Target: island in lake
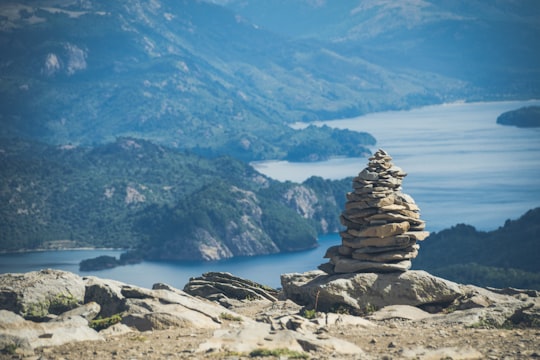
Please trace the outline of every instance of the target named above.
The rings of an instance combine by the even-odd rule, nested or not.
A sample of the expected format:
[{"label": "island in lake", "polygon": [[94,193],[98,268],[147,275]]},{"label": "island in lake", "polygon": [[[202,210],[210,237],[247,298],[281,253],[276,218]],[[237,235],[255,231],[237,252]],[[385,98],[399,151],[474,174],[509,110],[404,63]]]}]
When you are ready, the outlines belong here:
[{"label": "island in lake", "polygon": [[506,112],[500,115],[497,119],[497,124],[514,126],[519,127],[540,127],[540,106],[527,106],[514,110]]},{"label": "island in lake", "polygon": [[109,269],[119,266],[132,264],[136,264],[142,262],[142,255],[135,251],[129,251],[121,254],[119,259],[113,256],[104,255],[93,258],[83,260],[79,263],[79,267],[80,271],[91,271]]}]

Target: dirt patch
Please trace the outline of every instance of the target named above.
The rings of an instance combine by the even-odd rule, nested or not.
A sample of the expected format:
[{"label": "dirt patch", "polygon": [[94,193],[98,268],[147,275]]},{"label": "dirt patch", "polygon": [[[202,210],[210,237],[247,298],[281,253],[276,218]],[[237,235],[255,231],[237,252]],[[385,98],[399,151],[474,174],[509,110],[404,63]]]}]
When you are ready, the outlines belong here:
[{"label": "dirt patch", "polygon": [[[492,329],[465,327],[461,325],[443,325],[420,321],[395,320],[375,321],[376,326],[369,328],[358,326],[330,326],[319,329],[321,333],[354,343],[364,350],[365,356],[341,355],[320,352],[307,354],[310,359],[448,359],[521,359],[540,358],[540,329],[533,328],[515,329]],[[176,328],[167,330],[143,332],[135,332],[108,338],[103,342],[84,342],[48,348],[39,348],[31,358],[44,360],[51,359],[180,359],[250,359],[249,354],[211,353],[198,352],[199,345],[211,337],[214,330],[186,328]],[[252,318],[268,309],[255,301],[252,306],[245,303],[231,310]],[[1,359],[23,359],[24,355],[16,354],[10,355],[4,354]],[[238,321],[224,321],[223,328],[239,326]],[[280,357],[267,356],[268,359],[276,359]]]}]

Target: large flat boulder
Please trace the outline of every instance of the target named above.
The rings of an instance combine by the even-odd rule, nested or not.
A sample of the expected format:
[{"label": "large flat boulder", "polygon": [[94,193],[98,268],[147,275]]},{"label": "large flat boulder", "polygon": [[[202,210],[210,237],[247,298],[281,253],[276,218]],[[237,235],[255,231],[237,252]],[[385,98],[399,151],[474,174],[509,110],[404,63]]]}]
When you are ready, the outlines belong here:
[{"label": "large flat boulder", "polygon": [[448,305],[464,294],[461,286],[455,283],[432,275],[424,271],[410,271],[395,273],[358,273],[329,275],[321,271],[313,271],[305,273],[282,274],[281,279],[284,296],[297,303],[313,308],[319,311],[331,311],[343,306],[357,313],[365,313],[391,305],[408,305],[412,306],[435,305]]},{"label": "large flat boulder", "polygon": [[4,274],[0,275],[0,309],[7,310],[18,314],[27,319],[34,319],[38,320],[46,317],[50,314],[60,314],[66,311],[74,308],[83,303],[85,292],[85,286],[82,278],[75,274],[65,271],[46,269],[48,270],[35,271],[22,274]]},{"label": "large flat boulder", "polygon": [[218,299],[222,297],[239,300],[252,299],[268,300],[273,302],[277,301],[278,291],[269,287],[262,285],[250,280],[243,279],[226,272],[208,272],[197,278],[191,278],[184,288],[184,291],[194,296],[198,296],[208,299]]},{"label": "large flat boulder", "polygon": [[[153,289],[148,289],[124,284],[121,289],[121,293],[125,300],[126,309],[122,318],[122,323],[141,331],[166,329],[172,327],[215,328],[220,328],[222,316],[243,317],[213,302],[190,295],[183,291],[164,284],[154,284]],[[243,321],[250,321],[246,317]]]},{"label": "large flat boulder", "polygon": [[84,300],[85,303],[91,302],[95,302],[99,304],[101,308],[99,316],[104,317],[108,317],[126,311],[126,300],[122,293],[122,287],[127,284],[117,281],[108,279],[104,279],[93,276],[83,277],[86,290]]},{"label": "large flat boulder", "polygon": [[33,349],[43,346],[56,346],[71,342],[86,341],[100,341],[104,340],[100,334],[88,326],[88,321],[80,316],[73,316],[68,318],[64,318],[60,321],[36,322],[30,320],[26,320],[21,316],[5,310],[0,310],[0,333],[5,337],[9,337],[12,344],[28,349]]}]

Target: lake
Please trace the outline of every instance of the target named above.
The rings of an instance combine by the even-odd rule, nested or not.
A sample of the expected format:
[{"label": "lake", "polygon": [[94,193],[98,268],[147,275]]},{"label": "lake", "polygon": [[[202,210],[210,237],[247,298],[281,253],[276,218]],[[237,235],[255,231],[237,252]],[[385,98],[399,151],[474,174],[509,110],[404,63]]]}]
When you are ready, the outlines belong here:
[{"label": "lake", "polygon": [[[540,105],[540,100],[525,101],[456,103],[422,107],[408,111],[397,111],[376,113],[349,119],[318,122],[313,124],[372,133],[377,140],[376,146],[371,149],[383,148],[394,158],[394,163],[409,174],[403,181],[403,191],[413,197],[422,210],[422,217],[427,223],[427,230],[436,231],[461,223],[466,223],[483,230],[492,230],[504,224],[505,219],[516,219],[530,209],[540,206],[540,128],[520,128],[498,125],[495,120],[501,113],[529,105]],[[281,181],[288,180],[300,182],[313,175],[334,179],[357,175],[367,164],[367,158],[338,158],[318,163],[291,163],[284,161],[272,161],[252,163],[258,171]],[[304,122],[292,126],[298,128],[305,127]]]},{"label": "lake", "polygon": [[[405,111],[377,113],[350,119],[320,122],[329,126],[369,132],[378,140],[377,146],[386,150],[394,157],[394,163],[409,173],[403,184],[403,190],[414,198],[422,210],[422,218],[427,221],[427,230],[436,231],[460,223],[467,223],[483,230],[490,230],[502,225],[506,219],[519,217],[529,209],[540,206],[540,129],[523,129],[497,125],[496,118],[503,112],[527,105],[540,105],[540,100],[527,101],[443,104]],[[240,258],[220,261],[187,263],[149,262],[93,272],[79,272],[78,265],[81,260],[102,255],[118,256],[120,251],[102,250],[55,251],[0,255],[0,273],[13,272],[24,272],[46,268],[62,269],[83,275],[95,275],[149,288],[156,282],[164,282],[181,289],[191,278],[210,271],[224,271],[274,287],[280,287],[280,274],[312,270],[325,261],[322,256],[330,245],[339,244],[340,240],[337,233],[319,237],[320,247],[304,252]],[[259,162],[253,164],[259,171],[275,179],[300,182],[313,175],[334,179],[354,176],[367,165],[367,158],[338,158],[318,163],[291,163],[280,161]],[[306,124],[295,124],[300,128]]]},{"label": "lake", "polygon": [[237,258],[225,260],[206,262],[202,261],[182,263],[145,261],[139,264],[116,267],[117,268],[96,271],[84,272],[79,271],[79,262],[84,259],[105,255],[118,257],[123,251],[115,250],[74,250],[34,252],[10,254],[0,254],[0,273],[20,273],[48,268],[58,269],[72,272],[84,276],[92,275],[124,282],[130,284],[151,288],[154,283],[161,282],[182,289],[191,277],[196,277],[206,272],[215,271],[229,272],[235,275],[273,287],[280,287],[280,274],[313,270],[326,261],[323,257],[328,247],[340,243],[339,234],[330,234],[319,237],[320,246],[306,251],[289,253]]}]

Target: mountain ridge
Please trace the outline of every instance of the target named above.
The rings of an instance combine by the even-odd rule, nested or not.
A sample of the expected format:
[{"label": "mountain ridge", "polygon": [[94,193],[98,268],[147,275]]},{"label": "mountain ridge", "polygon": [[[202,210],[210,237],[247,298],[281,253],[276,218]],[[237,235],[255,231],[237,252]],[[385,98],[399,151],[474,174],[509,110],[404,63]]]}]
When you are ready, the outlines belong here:
[{"label": "mountain ridge", "polygon": [[[369,60],[369,53],[355,47],[349,49],[317,39],[300,39],[281,35],[259,28],[229,9],[204,2],[157,1],[146,3],[134,0],[122,4],[88,1],[63,4],[44,0],[36,3],[21,0],[16,8],[0,5],[0,13],[6,16],[0,30],[0,89],[2,136],[30,137],[57,144],[89,144],[113,141],[116,136],[131,136],[147,139],[173,147],[192,149],[208,154],[228,154],[245,160],[268,159],[289,159],[287,138],[305,136],[302,130],[293,130],[287,125],[295,122],[355,116],[368,112],[402,108],[467,98],[476,91],[476,86],[468,81],[432,71],[380,65],[381,56]],[[354,143],[360,155],[369,144],[359,135]],[[322,156],[346,155],[348,150],[339,148]],[[329,139],[328,130],[316,129]]]}]

